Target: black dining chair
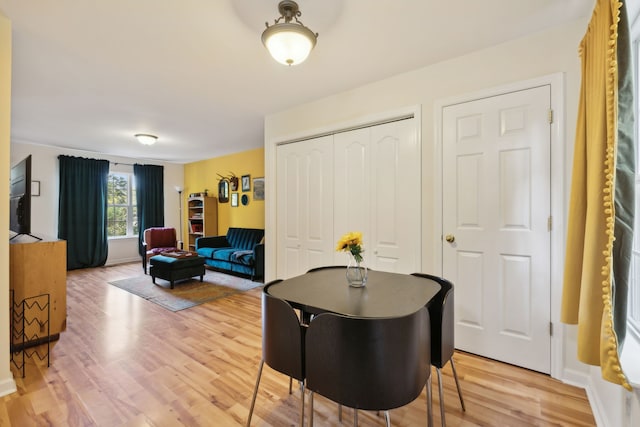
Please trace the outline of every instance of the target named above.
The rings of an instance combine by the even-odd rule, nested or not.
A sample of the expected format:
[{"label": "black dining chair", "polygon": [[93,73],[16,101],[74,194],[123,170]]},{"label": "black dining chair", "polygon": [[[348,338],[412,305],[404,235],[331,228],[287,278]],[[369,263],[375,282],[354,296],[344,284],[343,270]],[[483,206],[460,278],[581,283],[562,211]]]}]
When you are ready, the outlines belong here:
[{"label": "black dining chair", "polygon": [[290,377],[289,393],[292,394],[292,378],[297,379],[301,384],[301,400],[300,427],[304,422],[304,404],[305,392],[304,387],[305,373],[304,356],[305,326],[301,323],[294,309],[285,301],[270,295],[268,291],[271,285],[281,282],[277,280],[269,283],[263,288],[262,297],[262,358],[260,364],[246,426],[250,426],[263,367],[265,363],[273,369]]},{"label": "black dining chair", "polygon": [[[307,271],[307,273],[317,272],[318,271],[332,269],[341,269],[346,271],[347,266],[343,265],[332,265],[328,266],[323,266],[312,268]],[[301,315],[305,324],[308,324],[311,320],[313,316],[310,313],[302,312]],[[341,416],[340,419],[341,421]]]},{"label": "black dining chair", "polygon": [[462,410],[466,410],[453,358],[454,350],[454,288],[451,282],[443,278],[427,274],[419,273],[413,273],[414,276],[421,277],[435,281],[442,287],[433,299],[429,307],[429,311],[431,323],[431,363],[436,369],[438,382],[441,419],[441,425],[446,426],[445,419],[444,400],[441,369],[450,361],[451,366],[459,397]]},{"label": "black dining chair", "polygon": [[[397,318],[359,318],[330,313],[325,313],[315,316],[308,327],[305,339],[305,363],[307,388],[310,392],[309,426],[313,426],[313,395],[317,393],[335,402],[354,409],[354,425],[357,426],[358,410],[386,411],[408,404],[417,398],[426,384],[430,384],[430,341],[429,316],[425,307],[415,313]],[[390,425],[388,414],[385,421]]]}]

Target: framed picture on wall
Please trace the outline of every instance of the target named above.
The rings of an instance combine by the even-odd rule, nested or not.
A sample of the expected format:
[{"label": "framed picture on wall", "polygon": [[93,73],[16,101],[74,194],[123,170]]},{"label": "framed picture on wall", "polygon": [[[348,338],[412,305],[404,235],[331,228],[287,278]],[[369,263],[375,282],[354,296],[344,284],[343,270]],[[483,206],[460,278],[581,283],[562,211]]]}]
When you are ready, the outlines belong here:
[{"label": "framed picture on wall", "polygon": [[250,175],[243,175],[241,179],[242,187],[242,191],[245,192],[250,191]]},{"label": "framed picture on wall", "polygon": [[231,206],[234,207],[238,207],[238,193],[232,193],[231,196]]},{"label": "framed picture on wall", "polygon": [[253,196],[254,201],[265,200],[265,184],[264,177],[260,177],[258,178],[254,178],[253,181],[253,190],[254,198]]},{"label": "framed picture on wall", "polygon": [[38,180],[33,180],[31,183],[31,196],[40,196],[40,181]]},{"label": "framed picture on wall", "polygon": [[228,203],[229,201],[229,181],[225,178],[226,179],[221,179],[218,184],[218,202],[221,203]]}]

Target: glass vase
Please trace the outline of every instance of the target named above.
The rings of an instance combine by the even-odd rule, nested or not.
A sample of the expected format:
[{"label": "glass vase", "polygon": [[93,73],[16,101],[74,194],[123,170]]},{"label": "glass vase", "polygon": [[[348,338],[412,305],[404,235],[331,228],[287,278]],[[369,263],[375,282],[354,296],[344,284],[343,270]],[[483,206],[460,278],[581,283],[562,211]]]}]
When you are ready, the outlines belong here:
[{"label": "glass vase", "polygon": [[350,256],[348,265],[346,269],[346,277],[350,287],[361,287],[365,286],[367,280],[368,270],[363,258],[359,263],[353,256]]}]

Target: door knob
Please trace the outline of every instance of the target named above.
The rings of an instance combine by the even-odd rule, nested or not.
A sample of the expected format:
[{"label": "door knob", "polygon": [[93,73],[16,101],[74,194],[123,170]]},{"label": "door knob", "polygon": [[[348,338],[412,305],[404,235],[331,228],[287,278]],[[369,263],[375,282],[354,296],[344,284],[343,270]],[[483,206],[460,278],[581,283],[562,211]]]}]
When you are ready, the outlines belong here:
[{"label": "door knob", "polygon": [[455,236],[451,234],[449,234],[445,236],[445,240],[450,243],[453,243],[455,240]]}]

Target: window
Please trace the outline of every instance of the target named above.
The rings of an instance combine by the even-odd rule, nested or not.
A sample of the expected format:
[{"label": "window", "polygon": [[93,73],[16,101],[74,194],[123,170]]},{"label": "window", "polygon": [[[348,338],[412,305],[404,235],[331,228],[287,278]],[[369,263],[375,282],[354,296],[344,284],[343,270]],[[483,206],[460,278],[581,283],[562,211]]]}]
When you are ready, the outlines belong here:
[{"label": "window", "polygon": [[108,237],[133,237],[138,235],[138,223],[135,188],[135,180],[133,174],[120,172],[118,173],[110,173],[108,177],[107,192],[107,231]]}]

